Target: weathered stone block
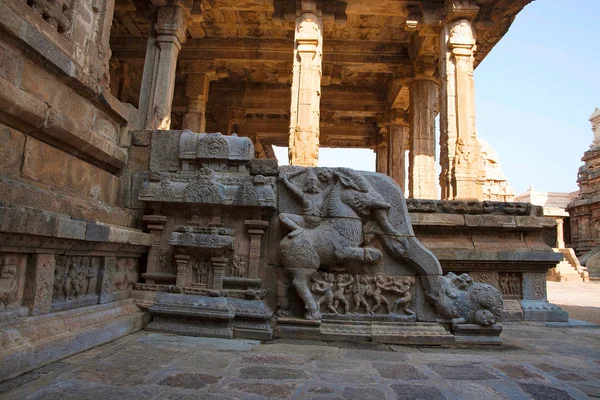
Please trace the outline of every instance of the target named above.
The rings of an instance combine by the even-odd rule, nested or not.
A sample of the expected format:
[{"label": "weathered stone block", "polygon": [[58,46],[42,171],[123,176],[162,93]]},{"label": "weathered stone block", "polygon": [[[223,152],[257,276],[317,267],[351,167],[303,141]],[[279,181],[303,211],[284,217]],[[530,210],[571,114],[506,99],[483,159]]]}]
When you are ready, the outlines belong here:
[{"label": "weathered stone block", "polygon": [[568,312],[555,305],[544,300],[521,300],[520,303],[523,310],[523,320],[526,321],[549,322],[568,322],[569,319]]},{"label": "weathered stone block", "polygon": [[133,131],[132,134],[132,144],[133,146],[144,147],[149,147],[151,143],[152,139],[152,131],[146,130],[141,130],[139,131]]},{"label": "weathered stone block", "polygon": [[101,225],[96,223],[87,223],[86,234],[85,240],[94,241],[108,241],[110,231],[110,227],[105,225]]},{"label": "weathered stone block", "polygon": [[254,175],[275,176],[278,174],[278,159],[251,159],[250,162],[250,174]]},{"label": "weathered stone block", "polygon": [[25,158],[23,164],[23,175],[43,184],[57,187],[63,190],[75,192],[82,196],[113,204],[117,202],[119,182],[118,178],[96,167],[28,136],[25,148]]}]

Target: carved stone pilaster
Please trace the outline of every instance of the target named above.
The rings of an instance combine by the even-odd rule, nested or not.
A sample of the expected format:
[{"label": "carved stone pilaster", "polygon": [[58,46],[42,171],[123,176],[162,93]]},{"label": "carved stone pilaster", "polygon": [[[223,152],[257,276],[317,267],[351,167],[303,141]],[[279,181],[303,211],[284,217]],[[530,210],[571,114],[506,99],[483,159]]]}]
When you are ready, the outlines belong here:
[{"label": "carved stone pilaster", "polygon": [[546,273],[528,273],[522,273],[522,290],[523,300],[547,300],[546,279]]},{"label": "carved stone pilaster", "polygon": [[322,18],[316,15],[316,3],[311,1],[304,1],[302,7],[302,14],[296,21],[292,90],[289,138],[289,160],[291,165],[310,166],[316,166],[318,161],[319,137],[320,103],[322,56]]},{"label": "carved stone pilaster", "polygon": [[177,267],[177,271],[176,286],[187,286],[188,265],[190,260],[190,256],[188,255],[177,254],[174,256]]},{"label": "carved stone pilaster", "polygon": [[99,304],[103,304],[108,303],[114,301],[114,277],[116,270],[116,257],[103,257],[100,267],[101,287],[100,286]]},{"label": "carved stone pilaster", "polygon": [[229,262],[229,258],[225,257],[212,257],[211,262],[212,260],[213,280],[212,289],[219,290],[223,289],[223,276],[224,278],[226,268]]},{"label": "carved stone pilaster", "polygon": [[27,268],[26,281],[23,304],[30,308],[30,315],[39,315],[49,313],[51,308],[55,265],[56,261],[54,254],[35,254],[30,257],[30,263]]},{"label": "carved stone pilaster", "polygon": [[142,218],[147,223],[147,227],[150,232],[152,239],[152,243],[148,253],[147,272],[143,274],[143,276],[147,283],[154,284],[155,280],[156,274],[161,273],[161,261],[160,259],[161,255],[160,240],[164,226],[167,221],[167,217],[159,215],[147,215]]},{"label": "carved stone pilaster", "polygon": [[248,229],[248,233],[250,237],[250,248],[248,260],[248,278],[258,278],[258,274],[260,263],[262,237],[268,225],[268,221],[256,220],[246,220],[245,224]]}]

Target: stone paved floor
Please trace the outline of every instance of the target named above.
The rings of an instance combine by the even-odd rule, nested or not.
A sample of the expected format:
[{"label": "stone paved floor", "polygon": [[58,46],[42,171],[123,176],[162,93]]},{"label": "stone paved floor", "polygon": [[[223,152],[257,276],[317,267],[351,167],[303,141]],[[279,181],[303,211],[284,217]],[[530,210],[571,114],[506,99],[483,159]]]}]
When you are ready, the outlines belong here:
[{"label": "stone paved floor", "polygon": [[[600,329],[592,327],[548,327],[541,324],[508,324],[503,329],[504,346],[471,348],[408,347],[365,344],[306,342],[277,342],[262,344],[255,341],[196,338],[141,332],[49,365],[30,373],[0,384],[0,397],[10,399],[94,399],[215,399],[354,399],[359,400],[382,399],[569,399],[600,398]],[[599,302],[592,302],[588,316],[600,315]],[[555,292],[567,287],[550,285],[551,299],[556,300]]]}]

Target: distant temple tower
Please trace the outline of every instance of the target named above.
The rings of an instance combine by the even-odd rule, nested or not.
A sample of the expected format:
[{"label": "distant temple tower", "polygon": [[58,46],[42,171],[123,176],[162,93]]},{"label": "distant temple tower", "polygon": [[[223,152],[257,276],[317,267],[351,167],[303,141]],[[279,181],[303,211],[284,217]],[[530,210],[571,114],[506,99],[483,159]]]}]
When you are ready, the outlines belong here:
[{"label": "distant temple tower", "polygon": [[566,208],[571,217],[571,242],[568,246],[575,249],[575,252],[580,255],[596,247],[600,246],[600,109],[596,108],[592,114],[590,120],[594,134],[594,138],[589,150],[585,152],[582,158],[584,164],[579,168],[577,180],[580,190],[579,196],[574,199]]},{"label": "distant temple tower", "polygon": [[499,157],[497,153],[488,142],[478,137],[478,140],[481,146],[481,151],[485,173],[485,181],[483,189],[483,200],[498,201],[515,201],[515,194],[514,190],[504,175],[500,166]]}]

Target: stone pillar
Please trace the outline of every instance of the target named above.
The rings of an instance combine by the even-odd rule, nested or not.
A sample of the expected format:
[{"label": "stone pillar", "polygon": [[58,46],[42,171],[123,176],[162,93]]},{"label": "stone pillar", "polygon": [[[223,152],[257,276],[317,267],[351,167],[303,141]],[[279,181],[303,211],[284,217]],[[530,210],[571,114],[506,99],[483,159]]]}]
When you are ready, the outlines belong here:
[{"label": "stone pillar", "polygon": [[409,132],[409,127],[407,121],[403,118],[406,113],[393,110],[389,125],[388,151],[389,155],[388,168],[389,176],[394,179],[404,192],[405,191],[406,173],[406,165],[405,156],[406,152],[409,148],[409,141],[410,137]]},{"label": "stone pillar", "polygon": [[435,122],[438,87],[437,83],[431,78],[418,77],[410,84],[410,127],[411,131],[410,140],[409,189],[409,198],[426,199],[438,199],[435,158],[436,154],[435,137]]},{"label": "stone pillar", "polygon": [[147,125],[149,129],[170,129],[171,117],[171,110],[174,91],[177,56],[186,37],[187,9],[177,6],[162,6],[158,8],[155,29],[157,34],[156,43],[159,48],[155,76],[151,90],[152,101],[148,114]]},{"label": "stone pillar", "polygon": [[188,98],[188,109],[183,119],[183,129],[188,129],[194,132],[201,133],[205,133],[206,129],[206,120],[205,115],[209,89],[210,80],[207,74],[189,74],[187,79],[186,94]]},{"label": "stone pillar", "polygon": [[147,269],[143,276],[147,283],[151,284],[155,284],[154,273],[161,272],[160,257],[161,252],[160,243],[162,232],[167,221],[167,217],[159,215],[143,215],[143,221],[147,223],[147,227],[151,236],[152,243],[148,253]]},{"label": "stone pillar", "polygon": [[388,175],[389,169],[388,161],[389,157],[388,140],[388,132],[384,127],[380,132],[378,136],[379,141],[377,145],[376,152],[376,172]]},{"label": "stone pillar", "polygon": [[174,256],[177,267],[177,271],[176,286],[187,286],[188,284],[187,280],[188,272],[188,266],[190,259],[190,255],[177,254]]},{"label": "stone pillar", "polygon": [[556,218],[557,226],[556,230],[557,240],[556,245],[558,249],[566,248],[564,240],[564,218],[562,217],[558,217]]},{"label": "stone pillar", "polygon": [[213,277],[212,289],[219,290],[223,289],[223,279],[225,272],[226,266],[228,265],[229,259],[226,257],[212,257],[211,259],[212,263]]},{"label": "stone pillar", "polygon": [[49,313],[51,308],[52,302],[54,277],[54,273],[56,258],[54,254],[34,254],[30,256],[29,263],[27,267],[24,293],[23,298],[23,305],[29,307],[30,315],[34,316]]},{"label": "stone pillar", "polygon": [[268,222],[260,220],[246,220],[245,222],[250,238],[250,246],[248,264],[248,278],[259,278],[259,271],[261,251],[261,241],[265,231],[268,226]]},{"label": "stone pillar", "polygon": [[316,0],[302,0],[301,16],[296,21],[294,48],[293,75],[291,94],[290,127],[289,134],[289,157],[290,165],[309,166],[316,166],[318,161],[319,139],[320,104],[322,53],[322,22],[321,17],[317,15]]},{"label": "stone pillar", "polygon": [[473,73],[474,53],[476,49],[475,33],[471,23],[468,19],[459,19],[448,24],[444,27],[440,36],[440,63],[439,67],[441,83],[440,94],[440,162],[442,170],[440,176],[440,182],[442,189],[442,199],[469,199],[482,200],[485,175],[480,146],[477,140],[475,124],[475,103]]}]

